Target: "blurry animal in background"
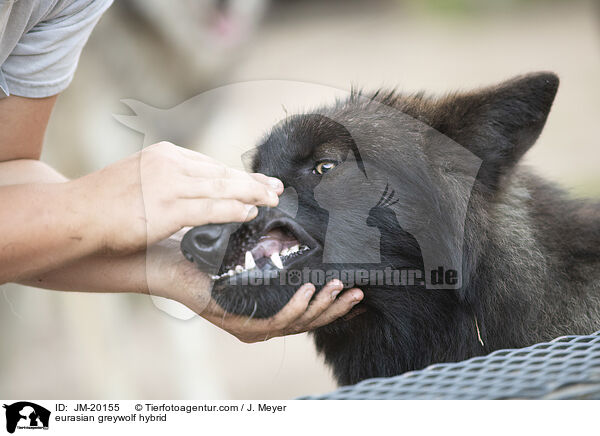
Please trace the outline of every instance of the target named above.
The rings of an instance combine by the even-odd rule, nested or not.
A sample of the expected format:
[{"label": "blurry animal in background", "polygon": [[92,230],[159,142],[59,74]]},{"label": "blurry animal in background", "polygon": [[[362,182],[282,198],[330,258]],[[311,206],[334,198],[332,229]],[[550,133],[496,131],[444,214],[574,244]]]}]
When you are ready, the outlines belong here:
[{"label": "blurry animal in background", "polygon": [[[230,72],[234,71],[239,54],[248,43],[267,12],[268,0],[224,0],[166,2],[159,0],[118,0],[108,9],[94,30],[82,54],[75,80],[61,98],[49,130],[48,144],[61,144],[56,149],[50,146],[46,152],[46,159],[51,163],[57,162],[68,176],[75,177],[103,167],[140,149],[139,137],[129,130],[118,128],[111,114],[124,111],[119,100],[126,99],[142,100],[152,107],[166,108],[226,82]],[[195,143],[218,112],[218,101],[213,101],[210,111],[197,111],[194,122],[181,121],[177,128],[166,125],[158,126],[163,131],[159,136],[188,147]],[[70,125],[68,133],[56,126]],[[89,132],[103,132],[93,136]]]}]

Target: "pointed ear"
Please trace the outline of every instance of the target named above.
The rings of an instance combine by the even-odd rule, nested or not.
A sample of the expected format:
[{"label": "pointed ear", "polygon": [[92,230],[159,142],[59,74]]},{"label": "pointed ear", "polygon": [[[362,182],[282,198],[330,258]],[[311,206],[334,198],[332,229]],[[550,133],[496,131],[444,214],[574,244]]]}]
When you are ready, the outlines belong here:
[{"label": "pointed ear", "polygon": [[483,162],[477,178],[491,189],[496,187],[501,177],[511,169],[535,142],[543,129],[559,85],[559,79],[554,73],[540,72],[518,77],[495,86],[468,93],[449,96],[439,102],[436,121],[433,126],[479,157]]}]

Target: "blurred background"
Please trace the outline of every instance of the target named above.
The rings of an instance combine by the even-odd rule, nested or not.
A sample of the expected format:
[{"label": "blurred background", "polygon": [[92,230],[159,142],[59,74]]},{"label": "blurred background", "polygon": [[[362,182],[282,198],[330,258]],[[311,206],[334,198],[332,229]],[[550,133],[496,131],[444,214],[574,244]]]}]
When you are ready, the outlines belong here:
[{"label": "blurred background", "polygon": [[[525,159],[540,173],[569,189],[575,196],[600,197],[600,140],[596,130],[600,116],[600,7],[593,1],[509,0],[379,0],[371,1],[229,0],[116,0],[97,26],[82,55],[76,79],[58,101],[50,125],[43,159],[71,178],[99,169],[140,149],[150,138],[120,124],[112,114],[133,115],[121,99],[133,99],[162,110],[169,122],[155,122],[153,135],[199,150],[228,163],[240,166],[240,153],[252,147],[271,122],[296,109],[328,101],[354,84],[371,90],[383,86],[409,91],[425,90],[438,93],[490,84],[533,70],[552,70],[561,77],[561,86],[543,135]],[[167,398],[192,399],[289,398],[328,391],[336,386],[306,334],[250,345],[244,344],[200,318],[180,320],[157,309],[148,296],[46,292],[10,284],[1,286],[0,323],[3,333],[0,348],[0,393],[4,398],[147,399]],[[198,94],[203,95],[193,119],[181,118],[173,108]],[[211,90],[226,85],[244,83],[245,98]]]}]

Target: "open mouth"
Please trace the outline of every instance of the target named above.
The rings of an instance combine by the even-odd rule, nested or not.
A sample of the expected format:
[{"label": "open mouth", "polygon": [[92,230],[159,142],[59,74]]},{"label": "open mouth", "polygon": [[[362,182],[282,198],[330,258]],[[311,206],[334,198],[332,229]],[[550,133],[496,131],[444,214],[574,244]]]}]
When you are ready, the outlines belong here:
[{"label": "open mouth", "polygon": [[290,267],[298,260],[306,257],[317,247],[317,243],[297,224],[291,220],[283,218],[270,222],[260,234],[249,234],[243,231],[233,235],[230,242],[231,247],[226,254],[218,274],[211,276],[212,280],[217,281],[229,279],[244,275],[254,275],[275,274]]}]

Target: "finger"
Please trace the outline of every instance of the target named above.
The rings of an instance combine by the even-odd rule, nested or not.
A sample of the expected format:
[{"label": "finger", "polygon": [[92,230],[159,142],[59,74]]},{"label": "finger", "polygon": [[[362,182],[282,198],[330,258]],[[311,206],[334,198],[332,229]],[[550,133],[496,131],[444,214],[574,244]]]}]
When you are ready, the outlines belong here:
[{"label": "finger", "polygon": [[186,174],[193,177],[218,178],[237,178],[243,180],[251,180],[256,181],[273,189],[278,193],[282,193],[284,188],[283,184],[279,179],[258,173],[249,173],[229,167],[211,158],[204,157],[208,159],[182,159],[180,163]]},{"label": "finger", "polygon": [[307,330],[312,330],[330,323],[342,316],[346,314],[357,304],[364,298],[364,295],[360,289],[352,288],[340,295],[333,304],[326,309],[322,314],[315,319],[307,326]]},{"label": "finger", "polygon": [[250,181],[235,179],[197,179],[192,177],[184,176],[181,183],[182,183],[180,198],[197,198],[224,199],[230,199],[237,200],[243,203],[250,204],[273,207],[277,206],[279,202],[279,198],[275,191],[262,184],[255,181]]},{"label": "finger", "polygon": [[255,218],[258,212],[256,206],[245,204],[239,201],[224,199],[220,200],[210,199],[181,199],[176,202],[176,207],[177,213],[182,213],[182,226],[195,226],[216,223],[241,222],[249,221]]},{"label": "finger", "polygon": [[270,177],[260,173],[252,173],[249,175],[259,182],[263,184],[267,185],[273,189],[279,194],[283,193],[284,187],[283,183],[279,179],[272,177]]},{"label": "finger", "polygon": [[329,308],[336,300],[337,295],[343,290],[343,283],[339,280],[335,279],[326,284],[317,294],[313,300],[311,301],[307,310],[298,321],[297,324],[309,324]]},{"label": "finger", "polygon": [[315,291],[315,286],[310,283],[306,283],[299,288],[290,300],[271,320],[271,324],[275,330],[284,330],[302,316],[306,311],[309,305],[311,299]]},{"label": "finger", "polygon": [[249,173],[232,168],[217,162],[196,161],[188,159],[183,159],[178,162],[183,172],[183,173],[191,177],[204,178],[212,178],[235,179],[250,181],[256,181]]}]

